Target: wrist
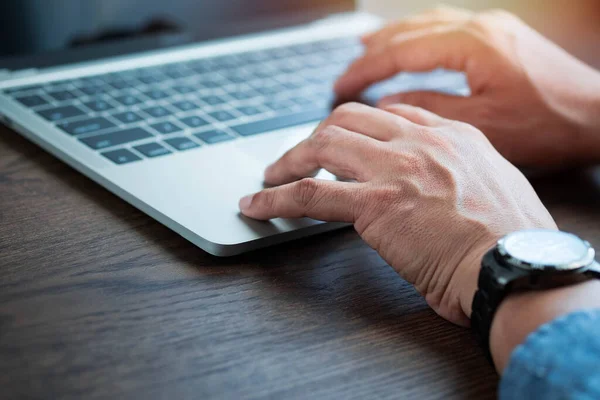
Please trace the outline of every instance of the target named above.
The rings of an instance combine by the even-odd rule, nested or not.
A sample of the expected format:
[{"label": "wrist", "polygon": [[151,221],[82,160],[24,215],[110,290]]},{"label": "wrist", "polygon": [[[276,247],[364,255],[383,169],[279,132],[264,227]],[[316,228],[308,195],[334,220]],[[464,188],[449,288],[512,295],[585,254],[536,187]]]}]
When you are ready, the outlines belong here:
[{"label": "wrist", "polygon": [[594,280],[575,285],[551,290],[528,292],[510,295],[502,302],[495,315],[490,333],[490,348],[494,362],[498,371],[502,373],[507,364],[514,349],[519,345],[524,342],[527,337],[541,326],[563,315],[582,310],[594,308],[600,308],[600,281]]}]

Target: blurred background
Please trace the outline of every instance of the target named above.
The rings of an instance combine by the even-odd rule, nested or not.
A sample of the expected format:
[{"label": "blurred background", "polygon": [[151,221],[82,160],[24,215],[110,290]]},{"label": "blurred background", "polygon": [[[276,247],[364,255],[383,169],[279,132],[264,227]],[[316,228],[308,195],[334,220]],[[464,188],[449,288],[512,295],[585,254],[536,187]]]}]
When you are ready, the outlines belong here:
[{"label": "blurred background", "polygon": [[[284,26],[301,22],[294,19],[303,18],[303,12],[316,7],[331,13],[349,9],[352,0],[98,0],[0,0],[0,57],[24,54],[36,51],[53,51],[72,46],[143,34],[149,48],[171,45],[197,39],[207,39],[254,30],[257,23],[262,29]],[[503,8],[518,15],[535,28],[583,60],[600,67],[600,0],[446,0],[444,4],[478,11],[493,8]],[[390,19],[400,18],[433,8],[441,4],[439,0],[357,0],[362,9]],[[9,65],[0,61],[0,67]]]},{"label": "blurred background", "polygon": [[409,15],[435,7],[442,4],[474,10],[483,10],[493,8],[502,8],[517,14],[529,24],[583,60],[593,65],[600,66],[600,0],[450,0],[442,2],[434,0],[360,0],[364,9],[388,19],[394,19]]}]

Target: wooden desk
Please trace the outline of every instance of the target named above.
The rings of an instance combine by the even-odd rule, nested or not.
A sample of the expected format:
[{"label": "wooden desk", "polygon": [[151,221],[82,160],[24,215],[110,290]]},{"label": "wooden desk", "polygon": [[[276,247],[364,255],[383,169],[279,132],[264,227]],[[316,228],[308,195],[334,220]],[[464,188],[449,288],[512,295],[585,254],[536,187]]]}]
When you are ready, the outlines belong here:
[{"label": "wooden desk", "polygon": [[[4,127],[0,132],[0,398],[185,398],[367,398],[472,399],[494,398],[497,378],[468,331],[449,324],[434,314],[419,296],[349,229],[299,241],[232,259],[217,259],[207,254]],[[580,233],[600,248],[600,171],[572,172],[535,181],[535,185],[563,229]]]},{"label": "wooden desk", "polygon": [[[231,259],[217,259],[204,252],[11,131],[0,126],[0,399],[27,398],[110,398],[174,399],[303,398],[358,399],[370,398],[463,399],[495,399],[497,377],[468,331],[449,324],[434,314],[416,292],[400,278],[349,229],[310,238]],[[562,228],[578,233],[600,248],[600,168],[564,173],[532,182]],[[569,47],[577,54],[592,61],[594,51],[581,50],[582,41]]]}]

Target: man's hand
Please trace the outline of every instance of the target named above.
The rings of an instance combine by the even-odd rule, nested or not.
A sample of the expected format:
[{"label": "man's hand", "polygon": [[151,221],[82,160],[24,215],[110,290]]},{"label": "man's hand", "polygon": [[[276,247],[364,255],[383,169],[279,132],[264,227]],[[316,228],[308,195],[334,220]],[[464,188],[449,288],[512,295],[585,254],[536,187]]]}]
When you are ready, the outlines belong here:
[{"label": "man's hand", "polygon": [[365,55],[356,61],[337,82],[336,90],[341,98],[351,98],[370,85],[404,71],[427,71],[441,67],[465,72],[472,92],[471,97],[458,97],[435,93],[419,92],[395,95],[382,100],[381,105],[402,103],[420,106],[447,118],[467,122],[482,130],[501,154],[520,167],[555,167],[578,164],[588,164],[600,161],[600,73],[585,65],[533,30],[513,15],[498,10],[475,14],[467,11],[441,8],[396,23],[363,38],[366,48]]},{"label": "man's hand", "polygon": [[[438,314],[457,324],[468,325],[471,307],[482,256],[502,236],[516,230],[528,228],[556,228],[554,222],[523,175],[497,152],[481,132],[467,124],[447,120],[422,109],[406,105],[395,105],[381,109],[350,103],[337,108],[317,129],[313,135],[288,152],[265,172],[265,183],[282,186],[265,190],[240,200],[240,208],[246,216],[257,219],[310,217],[319,220],[353,223],[358,233],[371,246],[402,276],[416,287]],[[354,182],[324,181],[309,178],[322,168]]]}]

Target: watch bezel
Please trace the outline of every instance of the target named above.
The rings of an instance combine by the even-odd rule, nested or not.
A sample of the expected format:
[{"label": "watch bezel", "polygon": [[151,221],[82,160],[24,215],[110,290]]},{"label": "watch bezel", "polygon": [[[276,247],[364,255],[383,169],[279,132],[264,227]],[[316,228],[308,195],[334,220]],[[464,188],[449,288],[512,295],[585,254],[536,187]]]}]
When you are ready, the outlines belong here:
[{"label": "watch bezel", "polygon": [[[578,260],[569,263],[561,264],[549,264],[533,263],[519,259],[511,255],[505,244],[508,239],[513,235],[517,233],[523,233],[524,231],[520,231],[505,236],[497,242],[496,251],[501,258],[503,262],[522,270],[533,271],[551,271],[574,272],[588,267],[595,262],[595,258],[596,252],[592,245],[587,241],[582,239],[577,235],[573,235],[583,243],[587,248],[587,252],[585,256]],[[533,233],[543,231],[541,230],[532,230],[524,232],[529,232]]]}]

